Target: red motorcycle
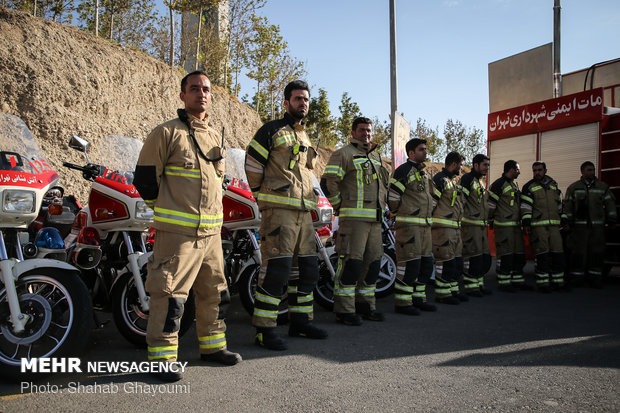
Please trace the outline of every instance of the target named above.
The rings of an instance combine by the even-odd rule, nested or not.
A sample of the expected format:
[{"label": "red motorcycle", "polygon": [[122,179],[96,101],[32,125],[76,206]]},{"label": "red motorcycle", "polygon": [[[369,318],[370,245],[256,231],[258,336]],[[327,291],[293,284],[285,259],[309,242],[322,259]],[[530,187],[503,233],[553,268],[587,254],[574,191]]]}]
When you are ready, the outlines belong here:
[{"label": "red motorcycle", "polygon": [[[146,205],[133,184],[133,173],[142,145],[140,140],[125,136],[107,136],[98,143],[98,153],[109,162],[108,166],[90,163],[87,153],[90,143],[74,135],[69,142],[69,146],[84,153],[88,164],[82,166],[64,162],[63,166],[82,172],[82,177],[91,183],[88,205],[77,213],[70,235],[65,240],[70,260],[79,268],[83,279],[91,291],[95,309],[111,312],[119,332],[129,341],[139,346],[145,346],[146,331],[149,309],[149,297],[145,290],[146,264],[152,252],[152,232],[148,231],[153,223],[153,210]],[[183,335],[191,326],[195,317],[193,294],[189,293],[178,336]]]}]

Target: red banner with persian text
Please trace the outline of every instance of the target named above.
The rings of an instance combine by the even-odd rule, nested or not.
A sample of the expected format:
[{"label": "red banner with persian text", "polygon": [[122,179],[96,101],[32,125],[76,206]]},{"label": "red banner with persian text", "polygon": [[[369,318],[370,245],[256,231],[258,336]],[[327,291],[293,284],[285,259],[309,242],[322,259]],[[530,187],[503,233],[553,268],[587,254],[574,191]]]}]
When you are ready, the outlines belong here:
[{"label": "red banner with persian text", "polygon": [[561,97],[547,100],[505,110],[492,113],[488,115],[488,140],[493,140],[567,127],[587,123],[601,121],[603,113],[603,88],[598,88]]}]

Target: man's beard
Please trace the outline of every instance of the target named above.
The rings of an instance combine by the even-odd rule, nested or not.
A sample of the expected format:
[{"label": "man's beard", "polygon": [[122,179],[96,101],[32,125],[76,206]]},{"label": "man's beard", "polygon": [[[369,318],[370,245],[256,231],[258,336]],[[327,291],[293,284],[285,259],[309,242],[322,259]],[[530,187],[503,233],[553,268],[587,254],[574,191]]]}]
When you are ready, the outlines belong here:
[{"label": "man's beard", "polygon": [[306,116],[306,114],[304,114],[301,112],[291,107],[289,107],[289,114],[295,119],[299,121],[305,118]]}]

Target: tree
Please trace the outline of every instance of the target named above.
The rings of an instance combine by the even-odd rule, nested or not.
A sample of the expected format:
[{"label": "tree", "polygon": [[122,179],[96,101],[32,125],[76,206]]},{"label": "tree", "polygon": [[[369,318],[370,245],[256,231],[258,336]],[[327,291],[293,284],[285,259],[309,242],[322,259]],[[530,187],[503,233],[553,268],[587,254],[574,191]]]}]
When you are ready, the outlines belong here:
[{"label": "tree", "polygon": [[391,158],[391,123],[387,121],[383,121],[379,120],[379,118],[375,116],[372,120],[373,129],[372,134],[372,141],[376,143],[378,146],[377,150],[383,157],[387,157]]},{"label": "tree", "polygon": [[320,88],[317,96],[311,98],[306,122],[307,133],[311,141],[314,144],[318,143],[320,138],[320,145],[325,146],[334,147],[338,141],[337,135],[334,131],[336,122],[331,115],[326,89]]},{"label": "tree", "polygon": [[415,129],[411,127],[410,134],[410,138],[426,139],[427,155],[430,160],[436,162],[443,162],[445,155],[443,145],[443,141],[439,136],[438,126],[434,129],[427,125],[425,120],[418,118],[417,120]]},{"label": "tree", "polygon": [[341,102],[339,106],[340,116],[336,122],[336,127],[338,134],[339,142],[342,146],[347,144],[350,136],[351,128],[353,122],[357,117],[361,116],[361,112],[357,103],[350,98],[347,92],[344,92],[341,98]]},{"label": "tree", "polygon": [[479,153],[486,153],[484,134],[482,130],[477,128],[466,128],[461,122],[457,120],[448,119],[444,127],[444,135],[446,152],[457,151],[461,153],[465,158],[465,163],[470,165],[474,156]]}]

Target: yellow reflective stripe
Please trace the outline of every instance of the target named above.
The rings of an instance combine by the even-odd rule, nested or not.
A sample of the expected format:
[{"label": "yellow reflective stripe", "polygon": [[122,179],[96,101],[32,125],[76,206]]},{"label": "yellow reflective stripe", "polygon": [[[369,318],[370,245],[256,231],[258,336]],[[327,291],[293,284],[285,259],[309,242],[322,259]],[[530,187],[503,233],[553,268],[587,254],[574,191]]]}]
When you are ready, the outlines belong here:
[{"label": "yellow reflective stripe", "polygon": [[466,223],[474,225],[482,226],[486,226],[486,222],[483,220],[475,220],[464,217],[461,219],[462,223]]},{"label": "yellow reflective stripe", "polygon": [[405,186],[397,180],[393,178],[391,178],[389,182],[403,192],[406,190]]},{"label": "yellow reflective stripe", "polygon": [[167,166],[164,169],[165,175],[177,176],[181,176],[193,178],[201,178],[200,169],[186,169],[181,167]]},{"label": "yellow reflective stripe", "polygon": [[530,202],[528,203],[533,203],[533,199],[525,195],[521,194],[521,199]]},{"label": "yellow reflective stripe", "polygon": [[354,160],[353,162],[357,170],[356,174],[357,190],[357,208],[363,208],[364,194],[363,171],[361,167],[362,163],[358,161]]},{"label": "yellow reflective stripe", "polygon": [[512,187],[510,186],[506,186],[503,190],[502,192],[505,193],[510,191],[511,189],[512,191]]},{"label": "yellow reflective stripe", "polygon": [[273,146],[276,147],[287,142],[291,142],[295,141],[295,138],[293,134],[288,134],[290,135],[284,135],[276,139]]},{"label": "yellow reflective stripe", "polygon": [[353,208],[340,208],[340,217],[371,217],[376,218],[376,213],[377,213],[375,209]]},{"label": "yellow reflective stripe", "polygon": [[292,198],[268,194],[259,193],[257,197],[258,200],[262,201],[275,203],[289,205],[297,206],[301,206],[301,200]]},{"label": "yellow reflective stripe", "polygon": [[334,174],[341,178],[345,175],[344,171],[340,166],[336,165],[327,165],[324,170],[324,174]]},{"label": "yellow reflective stripe", "polygon": [[531,213],[525,213],[527,214],[523,214],[522,219],[523,220],[527,219],[531,219],[532,215]]},{"label": "yellow reflective stripe", "polygon": [[154,221],[164,222],[189,227],[209,228],[214,227],[221,226],[223,219],[223,213],[212,215],[201,215],[186,213],[158,207],[155,207],[154,212]]},{"label": "yellow reflective stripe", "polygon": [[397,216],[396,218],[396,222],[414,223],[425,224],[432,224],[433,222],[433,218],[407,217]]},{"label": "yellow reflective stripe", "polygon": [[266,149],[255,140],[254,139],[250,142],[249,146],[256,150],[258,153],[266,159],[268,159],[269,153]]},{"label": "yellow reflective stripe", "polygon": [[160,347],[147,347],[148,360],[164,359],[173,358],[177,358],[178,346],[162,346]]},{"label": "yellow reflective stripe", "polygon": [[530,190],[532,192],[538,191],[538,190],[542,189],[542,186],[533,186],[535,187],[531,187]]},{"label": "yellow reflective stripe", "polygon": [[317,203],[311,200],[305,199],[304,200],[304,205],[311,208],[315,208],[317,207]]},{"label": "yellow reflective stripe", "polygon": [[499,196],[497,195],[493,192],[489,191],[488,193],[493,199],[497,201],[499,200]]},{"label": "yellow reflective stripe", "polygon": [[517,226],[519,225],[518,221],[499,221],[495,220],[494,223],[495,226]]},{"label": "yellow reflective stripe", "polygon": [[204,349],[217,348],[226,346],[226,339],[224,333],[214,335],[201,337],[198,337],[199,344],[199,348]]},{"label": "yellow reflective stripe", "polygon": [[459,222],[457,221],[447,219],[437,218],[433,218],[433,223],[442,224],[447,225],[453,227],[459,227]]},{"label": "yellow reflective stripe", "polygon": [[442,194],[441,195],[441,191],[440,191],[436,188],[434,188],[434,192],[437,197],[440,198]]},{"label": "yellow reflective stripe", "polygon": [[561,221],[557,220],[536,220],[538,221],[533,221],[531,225],[534,226],[555,225],[559,225]]},{"label": "yellow reflective stripe", "polygon": [[269,310],[265,310],[259,309],[255,307],[254,310],[253,315],[256,317],[270,318],[274,319],[278,317],[278,311],[276,310],[271,311]]},{"label": "yellow reflective stripe", "polygon": [[297,298],[297,302],[300,303],[312,302],[313,300],[313,293],[311,293],[307,295],[298,295]]},{"label": "yellow reflective stripe", "polygon": [[462,186],[461,187],[461,188],[466,195],[468,196],[470,195],[470,191],[466,188]]},{"label": "yellow reflective stripe", "polygon": [[401,291],[406,292],[413,293],[413,287],[411,286],[407,286],[399,283],[395,283],[394,286],[395,289]]},{"label": "yellow reflective stripe", "polygon": [[313,311],[313,306],[311,305],[309,306],[289,306],[289,311],[295,313],[312,313]]},{"label": "yellow reflective stripe", "polygon": [[153,208],[154,204],[155,206],[156,200],[149,200],[143,199],[143,200],[147,206]]},{"label": "yellow reflective stripe", "polygon": [[328,200],[332,205],[340,203],[341,199],[340,192],[339,192],[333,196],[327,198]]},{"label": "yellow reflective stripe", "polygon": [[255,300],[260,301],[268,304],[279,305],[280,301],[280,299],[275,297],[273,297],[257,292],[256,291]]}]

